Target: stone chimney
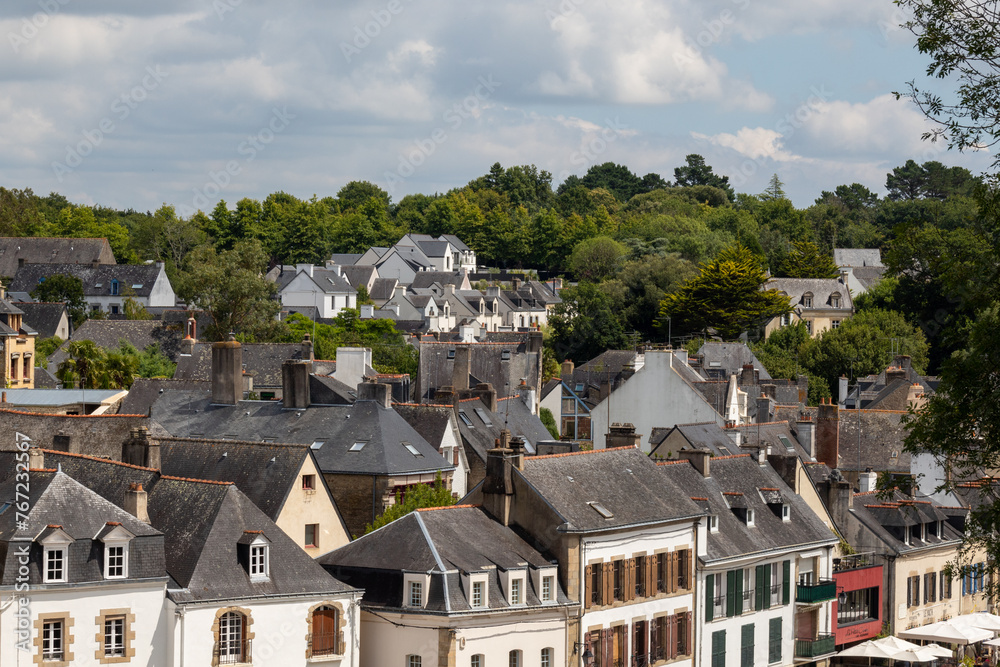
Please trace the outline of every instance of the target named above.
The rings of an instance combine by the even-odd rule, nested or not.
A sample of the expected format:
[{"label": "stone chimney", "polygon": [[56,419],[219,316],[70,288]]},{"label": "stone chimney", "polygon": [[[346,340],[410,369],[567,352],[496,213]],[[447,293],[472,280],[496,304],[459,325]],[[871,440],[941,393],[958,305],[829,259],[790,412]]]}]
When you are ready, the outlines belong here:
[{"label": "stone chimney", "polygon": [[510,448],[513,454],[513,464],[520,470],[524,470],[524,462],[526,451],[525,441],[523,437],[519,436],[515,436],[510,439]]},{"label": "stone chimney", "polygon": [[860,493],[867,493],[875,490],[877,483],[877,473],[873,472],[871,468],[867,468],[864,472],[860,473],[858,483]]},{"label": "stone chimney", "polygon": [[801,414],[796,422],[796,437],[801,446],[805,449],[808,455],[812,458],[816,458],[816,424],[808,414]]},{"label": "stone chimney", "polygon": [[301,350],[301,356],[303,360],[312,361],[314,360],[314,346],[311,338],[311,334],[305,333],[303,338]]},{"label": "stone chimney", "polygon": [[606,378],[602,378],[599,383],[600,387],[599,392],[598,402],[604,401],[610,395],[611,391],[611,384],[610,380]]},{"label": "stone chimney", "polygon": [[816,460],[825,463],[832,469],[839,468],[839,406],[830,402],[828,398],[824,400],[818,407],[818,413],[816,433]]},{"label": "stone chimney", "polygon": [[827,507],[836,526],[841,530],[845,529],[848,524],[849,512],[853,505],[853,491],[850,484],[842,479],[838,473],[836,481],[833,474],[827,484]]},{"label": "stone chimney", "polygon": [[772,453],[767,456],[768,461],[783,480],[794,493],[800,494],[800,485],[798,472],[799,460],[797,454],[791,453]]},{"label": "stone chimney", "polygon": [[708,449],[684,449],[677,453],[678,459],[684,459],[690,461],[694,468],[706,478],[710,477],[710,469],[711,451]]},{"label": "stone chimney", "polygon": [[147,492],[143,490],[142,484],[138,483],[130,483],[129,487],[124,496],[124,509],[140,520],[148,524],[150,520],[148,513],[147,502]]},{"label": "stone chimney", "polygon": [[908,373],[906,369],[895,366],[890,366],[886,371],[886,386],[897,380],[907,381],[908,377]]},{"label": "stone chimney", "polygon": [[757,406],[756,419],[757,423],[766,423],[771,421],[774,413],[774,405],[771,398],[763,394],[756,400]]},{"label": "stone chimney", "polygon": [[392,403],[391,392],[391,385],[379,383],[372,381],[366,381],[357,385],[357,401],[374,401],[385,408],[391,408]]},{"label": "stone chimney", "polygon": [[242,345],[231,334],[227,341],[212,343],[212,371],[211,382],[212,404],[236,405],[243,397]]},{"label": "stone chimney", "polygon": [[919,410],[927,401],[923,386],[918,383],[914,383],[909,386],[907,397],[907,405],[915,410]]},{"label": "stone chimney", "polygon": [[289,359],[284,361],[281,368],[282,378],[282,398],[284,409],[302,409],[307,408],[311,405],[310,386],[310,376],[312,372],[312,361]]},{"label": "stone chimney", "polygon": [[521,400],[533,415],[536,413],[535,406],[535,387],[526,384],[525,380],[522,379],[520,384],[518,387],[518,393]]},{"label": "stone chimney", "polygon": [[561,371],[560,376],[563,381],[572,384],[573,375],[575,368],[574,361],[567,359],[561,363]]},{"label": "stone chimney", "polygon": [[849,382],[847,377],[842,375],[838,380],[838,403],[842,408],[845,406],[847,398],[849,394]]},{"label": "stone chimney", "polygon": [[503,526],[509,526],[511,522],[511,512],[514,493],[512,474],[513,461],[514,453],[509,449],[498,447],[488,451],[487,456],[485,478],[483,484],[483,509]]},{"label": "stone chimney", "polygon": [[489,411],[496,413],[498,409],[498,399],[497,392],[490,383],[478,383],[472,393],[474,396],[478,397]]},{"label": "stone chimney", "polygon": [[902,369],[907,370],[911,369],[911,357],[908,355],[897,355],[894,359],[894,365]]},{"label": "stone chimney", "polygon": [[151,439],[146,426],[131,428],[129,439],[123,444],[121,461],[125,463],[160,470],[161,466],[160,443]]},{"label": "stone chimney", "polygon": [[639,448],[641,441],[641,434],[636,434],[635,427],[632,423],[612,423],[610,427],[609,432],[606,436],[606,448],[627,447],[634,447]]},{"label": "stone chimney", "polygon": [[29,448],[29,469],[33,470],[44,469],[44,453],[41,448],[35,447]]},{"label": "stone chimney", "polygon": [[522,282],[521,280],[517,278],[513,278],[512,281],[512,290],[516,292],[520,289]]},{"label": "stone chimney", "polygon": [[759,382],[759,372],[754,368],[753,364],[743,364],[739,380],[739,385],[757,385]]},{"label": "stone chimney", "polygon": [[471,349],[469,344],[458,344],[455,348],[455,356],[453,362],[453,366],[452,385],[456,391],[460,391],[469,389],[469,377],[471,373]]}]

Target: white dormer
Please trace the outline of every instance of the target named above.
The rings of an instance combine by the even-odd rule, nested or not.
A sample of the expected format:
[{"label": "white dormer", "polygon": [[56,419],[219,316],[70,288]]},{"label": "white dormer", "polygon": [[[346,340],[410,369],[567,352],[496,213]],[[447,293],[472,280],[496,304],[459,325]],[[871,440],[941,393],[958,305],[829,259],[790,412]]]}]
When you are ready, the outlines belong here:
[{"label": "white dormer", "polygon": [[813,294],[810,292],[806,292],[802,297],[802,303],[803,307],[808,308],[813,308]]},{"label": "white dormer", "polygon": [[68,581],[69,547],[76,541],[58,525],[50,525],[37,537],[37,542],[43,546],[42,578],[43,583],[63,583]]},{"label": "white dormer", "polygon": [[403,607],[414,608],[425,608],[427,601],[427,596],[430,583],[430,575],[425,573],[410,573],[404,572],[403,580]]},{"label": "white dormer", "polygon": [[839,292],[835,292],[830,296],[831,302],[831,306],[834,308],[841,308],[841,296]]},{"label": "white dormer", "polygon": [[108,522],[95,538],[104,544],[102,573],[106,579],[122,579],[128,577],[129,563],[129,545],[135,535],[116,522]]},{"label": "white dormer", "polygon": [[479,571],[466,572],[462,572],[462,580],[464,589],[467,595],[467,599],[470,607],[474,609],[485,609],[489,608],[489,581],[492,568]]},{"label": "white dormer", "polygon": [[524,563],[525,568],[519,568],[507,570],[501,570],[500,575],[504,595],[509,605],[514,606],[524,605],[526,602],[527,568],[526,570],[527,563]]},{"label": "white dormer", "polygon": [[261,581],[269,579],[270,561],[270,549],[271,541],[260,531],[251,531],[247,530],[238,542],[239,557],[252,581]]},{"label": "white dormer", "polygon": [[542,604],[554,604],[557,600],[557,566],[533,568],[531,571],[532,583],[539,599]]}]

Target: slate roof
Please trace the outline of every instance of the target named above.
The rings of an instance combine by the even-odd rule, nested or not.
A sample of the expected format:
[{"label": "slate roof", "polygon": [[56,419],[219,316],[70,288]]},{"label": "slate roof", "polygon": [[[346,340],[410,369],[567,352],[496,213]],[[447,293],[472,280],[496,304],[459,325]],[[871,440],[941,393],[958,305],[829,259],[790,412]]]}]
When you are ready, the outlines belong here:
[{"label": "slate roof", "polygon": [[331,260],[336,264],[343,266],[347,266],[354,265],[363,255],[359,253],[336,253],[331,256]]},{"label": "slate roof", "polygon": [[886,267],[874,266],[868,266],[864,267],[853,267],[851,270],[852,274],[867,290],[882,280],[887,269]]},{"label": "slate roof", "polygon": [[666,452],[657,452],[658,448],[671,434],[676,433],[683,437],[688,443],[683,449],[709,449],[714,456],[720,456],[733,455],[742,453],[723,428],[715,422],[700,422],[702,423],[680,424],[668,429],[654,429],[650,438],[651,446],[650,457],[659,454],[666,458]]},{"label": "slate roof", "polygon": [[139,297],[146,297],[150,295],[161,270],[159,265],[154,263],[138,265],[101,264],[95,268],[90,264],[26,264],[17,269],[10,287],[10,291],[31,292],[46,277],[59,274],[77,277],[82,280],[85,297],[110,296],[112,280],[117,279],[120,283],[120,294],[122,298],[131,293]]},{"label": "slate roof", "polygon": [[[837,543],[837,538],[804,501],[786,485],[779,474],[768,464],[762,466],[750,455],[715,457],[710,462],[710,477],[706,478],[687,461],[660,465],[659,470],[685,498],[695,497],[706,498],[709,512],[719,517],[719,531],[707,533],[707,552],[702,561],[708,563],[762,552],[806,548],[810,545]],[[750,527],[732,509],[724,493],[738,493],[745,507],[754,510],[754,526]],[[790,521],[783,521],[781,515],[781,502],[790,505]]]},{"label": "slate roof", "polygon": [[67,358],[68,343],[72,341],[87,340],[93,341],[97,346],[106,349],[117,349],[123,339],[141,351],[150,345],[157,345],[161,352],[173,361],[178,359],[180,342],[184,336],[184,329],[182,325],[154,320],[99,320],[89,319],[74,331],[70,339],[50,356],[50,363],[58,364]]},{"label": "slate roof", "polygon": [[[304,552],[233,484],[160,476],[157,471],[118,463],[45,451],[46,466],[55,461],[83,484],[119,506],[130,481],[143,481],[148,494],[148,510],[152,527],[162,532],[165,537],[166,569],[173,581],[168,587],[168,595],[177,603],[257,597],[349,592],[351,588],[330,576]],[[270,542],[270,563],[279,565],[271,567],[269,579],[253,582],[236,557],[237,543],[247,530],[261,531]]]},{"label": "slate roof", "polygon": [[374,300],[383,301],[387,301],[392,298],[395,289],[398,284],[397,278],[376,278],[371,288],[370,297]]},{"label": "slate roof", "polygon": [[[255,389],[263,387],[278,387],[282,385],[281,367],[286,359],[302,359],[302,343],[243,343],[242,348],[242,360],[246,372],[253,374]],[[211,380],[212,344],[200,342],[195,344],[192,355],[178,355],[174,379],[189,380]]]},{"label": "slate roof", "polygon": [[[155,378],[136,378],[118,409],[119,414],[148,415],[151,408],[162,393],[169,391],[193,391],[208,394],[211,390],[211,381]],[[38,377],[36,373],[36,386]]]},{"label": "slate roof", "polygon": [[[524,403],[518,395],[510,398],[499,399],[497,409],[494,413],[479,398],[460,401],[457,407],[457,421],[460,433],[467,452],[471,449],[478,458],[485,462],[488,450],[493,448],[505,426],[510,432],[512,437],[521,437],[525,439],[527,452],[532,455],[538,442],[552,439],[551,435],[539,419]],[[468,419],[471,425],[466,423],[464,419]]]},{"label": "slate roof", "polygon": [[812,458],[799,442],[788,421],[775,421],[742,425],[724,428],[727,433],[735,431],[741,433],[741,447],[759,448],[762,444],[766,449],[769,445],[774,453],[786,453],[790,445],[798,457],[804,462],[808,462]]},{"label": "slate roof", "polygon": [[[103,581],[104,577],[98,559],[86,558],[91,550],[91,542],[109,522],[116,522],[137,537],[136,545],[142,545],[143,551],[140,557],[133,558],[129,579],[158,578],[166,576],[163,566],[163,544],[161,533],[77,482],[64,472],[47,469],[32,471],[27,500],[28,505],[26,526],[18,527],[18,515],[10,505],[0,512],[0,560],[3,569],[0,584],[7,586],[14,585],[18,576],[18,558],[11,542],[36,540],[49,526],[57,525],[76,541],[69,548],[68,584]],[[0,498],[13,504],[18,489],[17,480],[13,476],[0,483]],[[28,583],[40,584],[42,579],[36,565],[32,564]]]},{"label": "slate roof", "polygon": [[[325,473],[381,475],[431,473],[454,468],[395,411],[367,399],[343,406],[314,406],[301,410],[285,410],[280,401],[242,401],[237,406],[211,405],[209,396],[187,392],[172,392],[163,394],[153,407],[151,417],[173,436],[258,441],[267,438],[279,442],[309,444],[322,441],[323,445],[313,450],[320,468]],[[349,451],[354,443],[367,442],[359,451]],[[412,454],[403,443],[408,443],[418,451],[418,455]]]},{"label": "slate roof", "polygon": [[376,266],[368,265],[342,265],[341,270],[343,275],[349,282],[352,287],[356,289],[363,285],[367,286],[371,282],[378,277]]},{"label": "slate roof", "polygon": [[[533,577],[525,576],[524,604],[511,607],[504,596],[500,575],[501,571],[549,568],[555,573],[555,566],[514,532],[489,518],[480,507],[457,506],[413,512],[318,559],[335,576],[365,590],[363,604],[368,607],[399,609],[404,608],[403,572],[426,572],[432,574],[426,607],[418,613],[494,613],[508,610],[521,614],[533,607],[569,606],[575,604],[567,598],[556,577],[556,604],[541,604],[541,591],[535,590]],[[462,574],[485,571],[489,572],[487,608],[471,608],[468,591],[463,587]]]},{"label": "slate roof", "polygon": [[[526,481],[566,523],[559,530],[566,532],[600,532],[642,525],[685,520],[706,515],[705,511],[690,499],[690,494],[661,473],[655,464],[640,450],[629,447],[597,450],[585,452],[525,458],[524,469],[514,473]],[[606,519],[591,505],[596,501],[614,515]]]},{"label": "slate roof", "polygon": [[60,324],[64,313],[68,313],[65,303],[27,302],[20,302],[12,304],[24,314],[23,321],[38,333],[40,338],[50,338],[55,335]]},{"label": "slate roof", "polygon": [[751,364],[758,372],[759,379],[762,381],[772,379],[767,370],[746,344],[742,343],[727,343],[710,341],[705,343],[698,351],[698,355],[703,357],[702,367],[708,375],[721,375],[722,379],[726,379],[733,374],[740,374],[745,364]]},{"label": "slate roof", "polygon": [[839,267],[883,267],[880,251],[879,249],[839,248],[835,248],[833,252],[835,264]]},{"label": "slate roof", "polygon": [[61,382],[54,376],[52,372],[47,369],[40,367],[35,367],[34,387],[37,389],[57,389],[62,387]]},{"label": "slate roof", "polygon": [[[909,552],[946,545],[959,546],[963,536],[947,520],[949,513],[937,503],[921,498],[915,498],[905,495],[897,489],[887,498],[882,492],[854,493],[848,528],[845,536],[851,544],[860,544],[868,548],[873,539],[880,543],[881,550],[886,550],[893,555],[903,555]],[[925,539],[912,534],[907,545],[902,535],[912,526],[942,520],[942,534],[940,538],[928,531]]]},{"label": "slate roof", "polygon": [[443,406],[423,404],[396,404],[393,409],[404,419],[432,446],[436,446],[441,443],[447,431],[451,427],[454,416],[454,409],[450,406]]},{"label": "slate roof", "polygon": [[0,242],[0,276],[14,277],[21,260],[29,264],[56,263],[75,263],[90,264],[96,260],[106,264],[115,264],[115,258],[107,240],[103,238],[53,238],[31,237],[1,237]]},{"label": "slate roof", "polygon": [[442,286],[453,285],[460,290],[464,284],[467,284],[467,274],[463,271],[448,272],[428,271],[424,271],[416,274],[410,286],[410,290],[429,288],[436,283]]},{"label": "slate roof", "polygon": [[823,279],[791,278],[772,278],[765,285],[765,289],[776,289],[785,293],[789,298],[793,308],[804,307],[803,297],[807,292],[813,295],[812,307],[805,310],[828,309],[833,308],[831,298],[834,293],[839,293],[841,300],[841,305],[839,309],[849,311],[853,309],[853,302],[848,287],[837,278]]}]

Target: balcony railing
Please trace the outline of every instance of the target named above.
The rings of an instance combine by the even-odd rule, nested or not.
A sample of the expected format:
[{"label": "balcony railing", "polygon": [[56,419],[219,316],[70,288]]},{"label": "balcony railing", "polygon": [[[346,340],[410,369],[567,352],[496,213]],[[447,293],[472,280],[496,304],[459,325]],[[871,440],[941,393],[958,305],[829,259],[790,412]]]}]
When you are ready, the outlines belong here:
[{"label": "balcony railing", "polygon": [[215,652],[215,656],[219,665],[231,665],[252,662],[251,653],[251,639],[239,641],[223,641],[216,644]]},{"label": "balcony railing", "polygon": [[833,580],[821,579],[818,581],[806,584],[800,583],[796,585],[796,602],[808,604],[813,604],[835,599],[836,597],[836,584]]},{"label": "balcony railing", "polygon": [[316,657],[320,656],[341,655],[345,654],[345,644],[340,638],[340,633],[320,633],[311,635],[310,646],[310,655]]},{"label": "balcony railing", "polygon": [[850,570],[877,566],[882,564],[881,557],[873,553],[865,553],[863,554],[856,554],[833,559],[833,566],[834,572],[840,572]]},{"label": "balcony railing", "polygon": [[812,659],[817,657],[835,652],[835,636],[832,634],[821,634],[815,639],[795,639],[795,657],[799,658]]}]

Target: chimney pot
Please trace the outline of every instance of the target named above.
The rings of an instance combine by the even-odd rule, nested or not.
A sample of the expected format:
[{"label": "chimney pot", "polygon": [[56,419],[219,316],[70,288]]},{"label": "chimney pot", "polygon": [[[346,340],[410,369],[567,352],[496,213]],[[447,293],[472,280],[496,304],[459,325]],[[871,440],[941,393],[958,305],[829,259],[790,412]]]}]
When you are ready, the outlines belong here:
[{"label": "chimney pot", "polygon": [[147,500],[147,492],[143,490],[142,484],[138,483],[130,483],[124,499],[124,509],[140,520],[148,524],[150,520],[148,513]]}]

